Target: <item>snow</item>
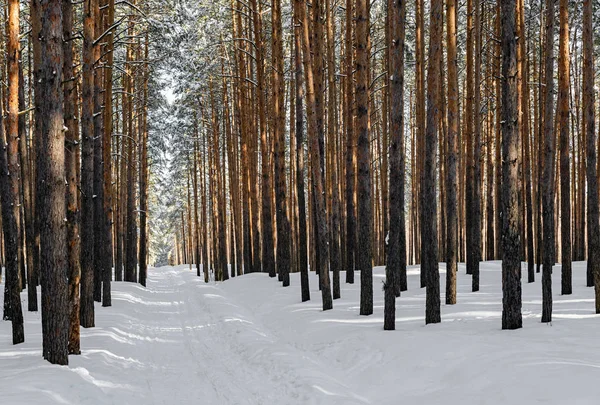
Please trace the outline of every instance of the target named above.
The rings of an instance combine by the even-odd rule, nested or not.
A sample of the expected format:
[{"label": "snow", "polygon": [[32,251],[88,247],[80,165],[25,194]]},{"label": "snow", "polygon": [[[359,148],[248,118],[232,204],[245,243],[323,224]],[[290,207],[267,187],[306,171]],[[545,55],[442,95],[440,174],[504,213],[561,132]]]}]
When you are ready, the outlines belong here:
[{"label": "snow", "polygon": [[[419,289],[418,267],[409,267],[409,289],[397,301],[397,331],[383,331],[383,268],[374,269],[374,315],[367,317],[359,316],[359,284],[342,284],[342,299],[334,301],[334,310],[323,312],[315,274],[310,275],[312,301],[300,303],[299,274],[291,274],[292,287],[286,288],[264,274],[250,274],[221,283],[205,284],[186,266],[149,269],[147,289],[132,283],[113,283],[113,308],[96,307],[96,328],[82,330],[82,356],[71,356],[69,367],[53,366],[42,360],[40,314],[25,312],[26,343],[12,347],[10,322],[0,322],[0,403],[13,404],[379,404],[599,404],[600,353],[597,340],[600,335],[600,317],[594,314],[594,290],[585,286],[585,263],[574,263],[574,295],[560,297],[560,265],[554,271],[554,324],[548,325],[540,323],[541,298],[540,274],[534,284],[523,283],[523,330],[501,331],[501,275],[499,262],[485,262],[481,268],[481,291],[473,294],[463,265],[459,266],[458,305],[442,307],[442,324],[424,326],[424,289]],[[21,296],[27,309],[25,291]],[[440,287],[444,291],[444,275]]]}]

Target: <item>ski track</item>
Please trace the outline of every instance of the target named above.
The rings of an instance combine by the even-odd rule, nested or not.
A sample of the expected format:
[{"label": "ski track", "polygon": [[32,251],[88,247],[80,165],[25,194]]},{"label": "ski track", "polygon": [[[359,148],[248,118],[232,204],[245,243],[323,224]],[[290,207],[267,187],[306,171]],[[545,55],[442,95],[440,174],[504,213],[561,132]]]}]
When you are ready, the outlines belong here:
[{"label": "ski track", "polygon": [[[419,268],[409,267],[409,289],[397,301],[396,332],[382,332],[384,268],[374,269],[374,315],[367,317],[358,315],[360,284],[348,285],[342,272],[342,299],[334,301],[334,310],[322,312],[317,277],[310,273],[311,301],[300,303],[299,274],[291,274],[292,287],[286,288],[264,274],[250,274],[221,283],[205,283],[185,266],[150,269],[147,289],[132,283],[113,283],[113,306],[105,309],[96,303],[96,328],[82,329],[82,356],[70,356],[69,367],[53,366],[42,360],[40,314],[25,312],[26,343],[16,346],[10,345],[10,322],[0,322],[0,404],[143,404],[156,405],[199,404],[279,405],[388,404],[516,404],[597,405],[600,392],[597,382],[600,377],[600,317],[593,313],[593,288],[585,288],[585,263],[573,263],[573,296],[560,296],[560,265],[555,268],[553,280],[554,302],[554,324],[540,324],[541,290],[539,273],[534,284],[523,283],[523,330],[501,331],[500,262],[486,262],[481,265],[481,292],[470,293],[470,277],[464,276],[464,264],[459,265],[457,306],[442,305],[442,324],[424,327],[424,290],[419,288]],[[444,300],[444,265],[440,265],[442,304]],[[21,297],[26,310],[26,291]]]}]

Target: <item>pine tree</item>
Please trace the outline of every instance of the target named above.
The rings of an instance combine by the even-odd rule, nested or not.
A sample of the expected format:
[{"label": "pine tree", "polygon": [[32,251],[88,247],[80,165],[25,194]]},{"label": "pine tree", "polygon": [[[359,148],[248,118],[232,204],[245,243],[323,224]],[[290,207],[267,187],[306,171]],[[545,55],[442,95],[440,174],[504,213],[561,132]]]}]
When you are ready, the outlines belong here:
[{"label": "pine tree", "polygon": [[66,215],[65,194],[65,166],[62,74],[63,70],[63,53],[62,0],[47,0],[40,2],[39,16],[41,20],[41,63],[40,75],[42,93],[39,95],[44,101],[42,108],[37,111],[41,126],[40,148],[37,152],[39,182],[37,191],[41,204],[40,232],[42,287],[42,313],[43,355],[45,359],[54,364],[68,364],[69,318],[67,276],[67,251],[65,219]]},{"label": "pine tree", "polygon": [[436,193],[436,159],[438,123],[438,115],[441,108],[440,82],[441,78],[442,38],[443,14],[443,0],[432,0],[430,14],[430,35],[427,77],[427,104],[423,175],[421,179],[421,207],[422,211],[421,220],[421,267],[426,276],[426,324],[441,322],[440,293],[438,259],[438,232],[437,225],[438,211]]},{"label": "pine tree", "polygon": [[503,278],[503,296],[502,329],[517,329],[522,327],[521,302],[521,273],[520,264],[521,244],[519,226],[519,217],[518,196],[519,192],[518,175],[518,157],[519,145],[517,111],[517,82],[516,35],[515,20],[516,6],[514,0],[500,0],[501,12],[502,80],[502,166],[503,173],[502,182],[503,248],[502,268]]}]

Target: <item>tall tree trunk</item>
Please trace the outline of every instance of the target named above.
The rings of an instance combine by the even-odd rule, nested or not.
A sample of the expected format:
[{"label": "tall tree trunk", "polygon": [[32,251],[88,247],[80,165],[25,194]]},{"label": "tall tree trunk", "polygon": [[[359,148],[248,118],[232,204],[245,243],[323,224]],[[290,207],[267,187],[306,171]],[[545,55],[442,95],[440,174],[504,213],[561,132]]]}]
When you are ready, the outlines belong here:
[{"label": "tall tree trunk", "polygon": [[354,152],[355,148],[354,121],[354,98],[353,67],[353,48],[352,44],[353,32],[353,0],[346,0],[345,33],[345,101],[344,106],[346,134],[345,178],[346,228],[346,255],[345,259],[346,277],[346,283],[354,284],[356,232],[356,220],[354,206],[354,196],[355,190],[354,186],[355,178]]},{"label": "tall tree trunk", "polygon": [[327,66],[328,88],[328,105],[327,109],[328,125],[328,141],[330,146],[331,154],[330,162],[328,166],[328,171],[331,181],[331,205],[330,218],[331,232],[330,265],[333,272],[333,299],[341,298],[340,285],[341,251],[340,240],[340,203],[338,177],[337,141],[338,133],[336,107],[335,54],[335,20],[334,7],[331,0],[326,0],[327,42]]},{"label": "tall tree trunk", "polygon": [[503,279],[503,298],[502,329],[517,329],[522,327],[521,302],[520,260],[521,246],[519,224],[519,206],[518,202],[519,186],[518,162],[519,146],[517,110],[518,99],[517,76],[515,11],[516,5],[514,0],[500,0],[501,13],[502,77],[502,156],[503,168],[502,189],[503,241],[502,275]]},{"label": "tall tree trunk", "polygon": [[426,324],[441,322],[439,273],[438,262],[438,234],[437,223],[438,213],[436,193],[436,159],[438,124],[438,116],[441,106],[440,83],[441,77],[440,64],[442,55],[443,1],[444,0],[432,0],[430,14],[430,38],[427,77],[427,104],[423,175],[421,183],[421,267],[426,276]]},{"label": "tall tree trunk", "polygon": [[357,253],[357,267],[361,273],[361,288],[360,315],[371,315],[373,311],[373,286],[372,263],[372,222],[371,165],[369,127],[369,50],[368,46],[369,38],[369,16],[368,18],[370,0],[356,0],[356,36],[357,40],[356,59],[356,70],[357,76],[355,94],[356,92],[357,118],[357,206],[358,240]]},{"label": "tall tree trunk", "polygon": [[558,103],[557,112],[559,123],[560,174],[561,234],[561,294],[572,294],[572,273],[571,264],[572,260],[571,237],[571,192],[569,126],[569,91],[570,85],[569,68],[570,60],[569,55],[568,0],[560,0],[559,10],[560,22],[558,72],[559,76],[558,91]]},{"label": "tall tree trunk", "polygon": [[389,153],[390,171],[389,237],[386,270],[386,281],[384,285],[385,296],[384,303],[384,330],[395,330],[395,299],[406,282],[406,238],[404,208],[405,165],[404,148],[404,59],[405,33],[406,2],[402,0],[389,0],[388,5],[388,11],[390,27],[390,81],[391,132]]},{"label": "tall tree trunk", "polygon": [[[0,118],[0,138],[5,146],[0,152],[0,171],[4,175],[0,176],[2,219],[4,233],[6,278],[4,300],[4,319],[12,321],[12,336],[13,344],[18,344],[24,342],[24,331],[19,282],[19,258],[18,254],[20,206],[19,199],[19,186],[20,178],[18,146],[18,94],[19,16],[19,1],[11,0],[8,5],[8,36],[7,45],[8,83],[8,112],[6,125],[5,126]],[[4,131],[6,126],[6,141],[4,139]]]},{"label": "tall tree trunk", "polygon": [[38,192],[40,196],[40,224],[42,300],[43,355],[50,363],[68,365],[69,317],[67,277],[63,277],[67,270],[67,236],[65,220],[66,215],[65,194],[65,137],[64,132],[62,75],[63,70],[62,0],[41,1],[40,6],[41,29],[39,37],[44,39],[41,43],[41,66],[40,73],[43,107],[37,111],[41,124],[42,137],[37,155],[40,180],[38,184]]},{"label": "tall tree trunk", "polygon": [[62,0],[63,26],[63,51],[64,55],[63,68],[63,76],[64,118],[66,131],[65,150],[65,168],[67,183],[66,194],[67,226],[67,256],[69,287],[68,293],[70,316],[69,337],[68,350],[69,354],[80,354],[80,281],[81,271],[79,259],[80,255],[78,191],[78,168],[77,163],[79,143],[79,131],[76,100],[77,100],[76,81],[73,69],[73,43],[71,39],[73,35],[73,6],[71,0]]},{"label": "tall tree trunk", "polygon": [[81,189],[82,198],[81,205],[81,256],[80,261],[81,271],[80,324],[86,328],[94,326],[94,304],[93,300],[94,282],[94,231],[93,227],[94,221],[93,179],[94,165],[94,149],[93,106],[94,32],[94,4],[96,0],[89,0],[84,2],[83,42],[82,57],[82,95],[81,118],[82,144]]},{"label": "tall tree trunk", "polygon": [[473,274],[473,269],[478,260],[475,256],[473,234],[475,218],[474,213],[475,205],[473,199],[473,195],[475,187],[474,176],[474,139],[474,115],[473,110],[474,88],[474,67],[473,54],[474,50],[473,39],[473,14],[474,9],[473,0],[467,0],[466,65],[466,85],[465,116],[466,160],[465,195],[465,221],[466,225],[465,229],[466,245],[466,274]]},{"label": "tall tree trunk", "polygon": [[23,204],[23,221],[22,233],[25,237],[26,243],[26,272],[28,299],[28,311],[37,311],[37,281],[35,277],[34,266],[35,236],[33,194],[32,187],[32,174],[30,158],[30,153],[27,136],[28,130],[26,116],[24,112],[26,110],[25,89],[23,69],[23,64],[19,62],[19,109],[22,113],[18,116],[19,146],[19,160],[21,180],[21,188]]},{"label": "tall tree trunk", "polygon": [[312,58],[310,47],[309,30],[310,30],[304,2],[300,0],[295,0],[294,4],[297,10],[298,19],[302,24],[302,34],[303,60],[307,99],[308,131],[310,135],[310,141],[309,146],[311,159],[312,187],[314,199],[314,203],[316,207],[315,211],[317,218],[316,222],[319,227],[316,243],[319,245],[320,253],[320,259],[318,264],[323,306],[323,310],[328,310],[333,308],[328,265],[328,228],[325,204],[324,183],[321,173],[320,164],[319,136],[317,133],[317,119],[315,109],[315,91],[312,62]]},{"label": "tall tree trunk", "polygon": [[[148,210],[148,132],[147,124],[148,92],[149,71],[148,70],[148,34],[146,33],[144,44],[144,56],[142,76],[143,86],[142,90],[143,96],[140,115],[141,114],[142,124],[140,136],[139,154],[140,164],[139,182],[140,198],[140,229],[139,252],[139,283],[146,287],[147,270],[148,266],[147,260],[148,252],[148,232],[147,228]],[[189,224],[191,230],[191,222]],[[196,256],[196,262],[198,261]]]},{"label": "tall tree trunk", "polygon": [[[132,64],[134,63],[133,44],[129,43],[127,44],[125,68],[126,74],[125,80],[126,106],[124,106],[128,110],[124,116],[127,120],[127,131],[123,131],[126,136],[126,151],[127,157],[126,176],[127,176],[125,200],[126,212],[125,235],[125,281],[132,282],[137,282],[136,271],[137,249],[137,219],[135,201],[136,177],[136,158],[135,147],[136,129],[134,123],[134,102],[135,98],[132,96],[138,89],[135,82],[132,77]],[[135,35],[133,18],[129,18],[128,35],[132,37]],[[182,245],[185,247],[185,240]]]},{"label": "tall tree trunk", "polygon": [[304,113],[303,109],[304,101],[303,78],[302,53],[302,24],[300,7],[304,7],[304,3],[294,1],[293,6],[294,48],[295,80],[294,78],[296,100],[295,101],[295,109],[296,163],[296,191],[298,203],[298,264],[300,273],[301,289],[301,296],[302,302],[310,300],[310,290],[308,274],[307,237],[307,226],[305,193],[304,144]]},{"label": "tall tree trunk", "polygon": [[[473,91],[474,95],[472,115],[473,124],[473,147],[472,176],[470,179],[472,182],[471,234],[471,240],[468,244],[468,249],[467,262],[471,269],[472,277],[472,292],[479,291],[479,278],[480,274],[479,264],[481,260],[481,216],[481,130],[481,93],[480,89],[481,83],[481,76],[482,28],[481,11],[482,5],[478,1],[475,7],[475,49],[474,72],[474,87]],[[470,252],[471,263],[469,263],[469,254]]]},{"label": "tall tree trunk", "polygon": [[112,306],[111,295],[111,286],[113,263],[113,245],[112,234],[113,210],[112,154],[113,116],[112,99],[113,95],[112,76],[112,69],[114,58],[114,35],[111,27],[114,22],[114,0],[107,0],[104,5],[106,8],[105,21],[103,30],[109,30],[105,40],[106,41],[105,54],[106,59],[104,67],[104,96],[103,127],[103,194],[104,198],[103,203],[103,218],[104,222],[102,236],[103,244],[102,248],[104,252],[102,262],[103,262],[101,278],[102,278],[102,307]]},{"label": "tall tree trunk", "polygon": [[277,242],[277,271],[283,278],[283,287],[289,286],[290,260],[290,226],[287,215],[286,200],[285,155],[285,122],[284,85],[283,76],[284,70],[281,11],[281,0],[272,0],[272,27],[273,31],[272,40],[273,73],[272,82],[273,94],[272,98],[274,118],[273,132],[275,153],[274,162],[275,168],[274,172],[276,204]]},{"label": "tall tree trunk", "polygon": [[[104,149],[104,126],[102,110],[103,98],[102,100],[104,69],[104,62],[102,55],[105,49],[98,44],[94,48],[94,52],[93,107],[94,147],[94,174],[93,183],[94,195],[93,199],[94,203],[94,230],[95,234],[94,255],[94,300],[98,302],[102,301],[103,276],[107,258],[104,250],[105,240],[105,234],[104,230],[106,222],[104,208],[104,163],[103,159]],[[94,41],[102,34],[104,15],[104,5],[106,0],[96,0],[93,13],[95,22],[94,33]]]},{"label": "tall tree trunk", "polygon": [[457,201],[457,191],[458,187],[457,174],[458,144],[457,140],[459,127],[458,116],[458,90],[456,30],[456,0],[448,0],[446,9],[447,29],[447,52],[448,74],[448,109],[447,118],[448,122],[447,145],[447,160],[446,183],[447,190],[446,199],[446,214],[447,218],[446,243],[446,304],[456,304],[456,296],[457,252],[458,247],[457,234],[458,230]]},{"label": "tall tree trunk", "polygon": [[596,146],[595,117],[594,107],[595,103],[594,84],[594,60],[593,25],[592,21],[593,15],[592,0],[584,0],[583,5],[583,42],[584,48],[583,83],[584,112],[587,164],[586,170],[587,178],[587,217],[588,259],[587,264],[588,272],[593,275],[595,288],[595,305],[596,313],[600,313],[600,235],[598,189],[598,182],[596,168],[597,163]]}]

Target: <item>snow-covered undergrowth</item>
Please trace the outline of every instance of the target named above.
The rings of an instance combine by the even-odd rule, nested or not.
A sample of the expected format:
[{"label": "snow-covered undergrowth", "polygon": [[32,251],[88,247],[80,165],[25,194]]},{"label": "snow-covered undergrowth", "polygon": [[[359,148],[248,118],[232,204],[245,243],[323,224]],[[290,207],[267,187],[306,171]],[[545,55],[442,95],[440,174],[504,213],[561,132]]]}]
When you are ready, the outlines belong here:
[{"label": "snow-covered undergrowth", "polygon": [[382,331],[384,268],[376,268],[374,276],[375,314],[368,317],[358,316],[359,284],[342,284],[342,299],[334,301],[334,309],[323,313],[315,274],[310,273],[312,301],[300,303],[299,275],[292,274],[290,289],[263,274],[251,274],[220,284],[206,284],[186,267],[150,269],[147,289],[135,284],[113,283],[113,308],[96,307],[96,328],[82,331],[82,356],[71,356],[69,367],[52,366],[41,359],[40,313],[25,313],[26,343],[12,347],[10,322],[0,322],[0,404],[280,404],[527,404],[599,404],[600,392],[600,317],[594,314],[593,289],[585,287],[585,263],[574,264],[574,295],[560,297],[560,266],[554,269],[554,324],[540,324],[541,298],[540,274],[534,284],[523,283],[524,328],[517,331],[501,331],[501,277],[499,261],[482,264],[481,292],[470,293],[470,279],[459,266],[458,305],[442,307],[442,324],[424,326],[424,289],[418,288],[418,268],[409,269],[409,289],[397,302],[397,331]]}]

